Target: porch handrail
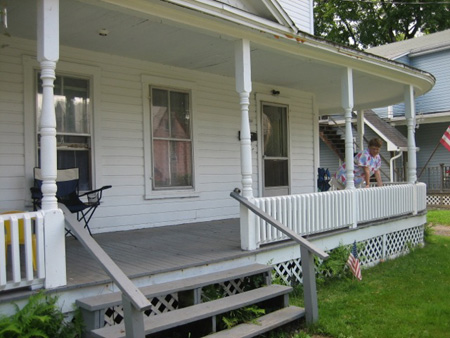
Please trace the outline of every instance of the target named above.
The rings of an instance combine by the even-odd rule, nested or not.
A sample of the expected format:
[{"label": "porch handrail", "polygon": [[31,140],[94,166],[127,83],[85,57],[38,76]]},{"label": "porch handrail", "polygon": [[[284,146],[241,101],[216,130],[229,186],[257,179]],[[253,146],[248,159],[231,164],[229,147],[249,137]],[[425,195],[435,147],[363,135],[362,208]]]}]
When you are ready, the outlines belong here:
[{"label": "porch handrail", "polygon": [[302,237],[256,206],[247,199],[240,195],[240,190],[236,187],[233,192],[230,193],[230,196],[237,200],[241,204],[273,226],[296,242],[300,244],[302,264],[303,282],[304,293],[305,313],[306,321],[309,323],[315,323],[318,319],[318,307],[316,286],[315,271],[314,254],[318,256],[323,260],[326,260],[329,256],[326,252],[315,246],[307,240]]},{"label": "porch handrail", "polygon": [[143,337],[145,336],[143,311],[149,309],[152,305],[145,296],[134,284],[91,236],[85,231],[83,227],[78,221],[75,215],[70,212],[64,204],[59,204],[59,208],[63,211],[66,222],[66,225],[73,234],[110,277],[122,292],[122,299],[124,314],[125,329],[127,337]]}]

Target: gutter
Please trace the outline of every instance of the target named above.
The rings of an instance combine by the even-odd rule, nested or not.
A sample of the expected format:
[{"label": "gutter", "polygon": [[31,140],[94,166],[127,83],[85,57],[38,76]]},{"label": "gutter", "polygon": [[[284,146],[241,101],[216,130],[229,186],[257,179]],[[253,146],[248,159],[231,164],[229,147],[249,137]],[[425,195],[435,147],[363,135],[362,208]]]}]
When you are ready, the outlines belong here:
[{"label": "gutter", "polygon": [[390,159],[390,180],[392,184],[394,181],[394,175],[393,170],[394,172],[393,166],[393,162],[398,158],[402,156],[403,152],[401,149],[398,154]]},{"label": "gutter", "polygon": [[[420,75],[427,78],[427,80],[431,85],[430,90],[435,83],[435,79],[433,75],[429,73],[405,64],[377,55],[347,47],[301,31],[294,27],[289,28],[228,5],[209,0],[158,0],[161,2],[178,6],[205,14],[249,28],[255,29],[262,33],[266,33],[272,35],[275,39],[293,42],[303,45],[308,46],[357,60],[385,67],[388,65],[394,67],[398,70],[411,73],[409,75],[415,76]],[[114,2],[120,0],[102,0],[109,2]],[[340,62],[335,63],[344,67]],[[333,63],[329,60],[322,60],[328,62]]]}]

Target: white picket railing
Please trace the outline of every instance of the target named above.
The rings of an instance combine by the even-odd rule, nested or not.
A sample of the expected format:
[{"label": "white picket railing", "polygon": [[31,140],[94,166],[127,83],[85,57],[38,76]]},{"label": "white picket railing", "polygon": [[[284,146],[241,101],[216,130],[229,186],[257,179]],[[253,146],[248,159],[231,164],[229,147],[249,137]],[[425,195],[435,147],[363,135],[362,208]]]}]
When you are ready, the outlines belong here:
[{"label": "white picket railing", "polygon": [[[5,214],[0,214],[0,248],[5,248],[0,250],[0,290],[6,290],[28,286],[35,286],[42,285],[45,277],[44,256],[44,213],[40,211],[35,212],[13,212]],[[33,258],[35,263],[33,265]]]},{"label": "white picket railing", "polygon": [[[255,198],[255,205],[301,236],[334,230],[377,220],[390,218],[408,214],[412,214],[426,209],[426,185],[419,183],[415,185],[409,184],[392,185],[376,188],[334,191],[273,197]],[[256,227],[256,240],[258,245],[275,242],[288,238],[258,217],[255,217]]]}]

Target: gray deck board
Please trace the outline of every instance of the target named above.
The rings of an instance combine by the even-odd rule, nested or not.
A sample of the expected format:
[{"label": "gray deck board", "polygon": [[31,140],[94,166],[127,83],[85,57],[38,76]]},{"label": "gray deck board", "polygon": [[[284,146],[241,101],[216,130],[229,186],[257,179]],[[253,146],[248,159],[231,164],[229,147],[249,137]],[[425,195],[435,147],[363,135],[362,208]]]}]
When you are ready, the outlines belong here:
[{"label": "gray deck board", "polygon": [[[235,295],[188,307],[175,310],[166,313],[162,316],[152,316],[144,318],[145,333],[149,334],[162,331],[169,328],[190,323],[222,313],[259,302],[289,293],[293,288],[280,285],[272,285],[256,289]],[[92,331],[94,337],[125,337],[124,324],[120,324],[112,326],[106,327]]]},{"label": "gray deck board", "polygon": [[[95,234],[94,238],[119,267],[130,277],[134,277],[148,275],[200,265],[241,256],[245,254],[240,248],[239,229],[239,221],[234,219],[187,224],[166,227],[100,234]],[[76,239],[68,237],[66,241],[66,254],[68,287],[86,284],[92,284],[108,281],[109,277],[102,271],[100,267],[89,255]]]}]

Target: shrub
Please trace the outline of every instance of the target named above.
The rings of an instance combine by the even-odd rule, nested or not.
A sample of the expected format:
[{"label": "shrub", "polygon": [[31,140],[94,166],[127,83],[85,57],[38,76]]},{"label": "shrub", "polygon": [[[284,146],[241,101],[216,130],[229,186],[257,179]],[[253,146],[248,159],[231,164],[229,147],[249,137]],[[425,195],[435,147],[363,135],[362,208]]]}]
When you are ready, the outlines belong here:
[{"label": "shrub", "polygon": [[10,316],[0,316],[0,337],[11,338],[22,337],[20,338],[32,337],[55,338],[53,337],[68,338],[80,337],[83,331],[83,325],[80,312],[76,311],[73,319],[70,323],[65,321],[65,317],[57,305],[57,297],[53,297],[46,295],[43,291],[31,296],[27,304],[21,309],[15,303],[16,313]]}]

